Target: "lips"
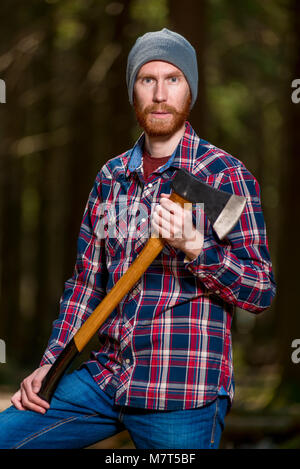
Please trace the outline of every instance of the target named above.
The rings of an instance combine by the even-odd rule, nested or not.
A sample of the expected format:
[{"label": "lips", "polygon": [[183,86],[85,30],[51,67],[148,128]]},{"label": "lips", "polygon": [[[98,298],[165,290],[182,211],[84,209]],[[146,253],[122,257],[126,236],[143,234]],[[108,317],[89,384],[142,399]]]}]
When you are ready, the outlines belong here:
[{"label": "lips", "polygon": [[150,113],[151,115],[152,116],[158,118],[163,118],[171,115],[171,113],[167,112],[166,112],[155,111]]}]

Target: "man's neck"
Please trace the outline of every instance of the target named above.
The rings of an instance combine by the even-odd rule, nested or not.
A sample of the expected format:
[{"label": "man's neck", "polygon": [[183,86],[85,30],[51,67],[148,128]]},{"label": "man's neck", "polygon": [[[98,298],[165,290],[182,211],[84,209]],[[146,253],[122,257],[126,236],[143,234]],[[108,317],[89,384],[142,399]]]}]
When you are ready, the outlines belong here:
[{"label": "man's neck", "polygon": [[145,148],[150,155],[155,158],[155,157],[159,158],[170,155],[172,154],[178,145],[178,144],[185,132],[185,123],[180,129],[170,136],[158,137],[152,137],[145,133]]}]

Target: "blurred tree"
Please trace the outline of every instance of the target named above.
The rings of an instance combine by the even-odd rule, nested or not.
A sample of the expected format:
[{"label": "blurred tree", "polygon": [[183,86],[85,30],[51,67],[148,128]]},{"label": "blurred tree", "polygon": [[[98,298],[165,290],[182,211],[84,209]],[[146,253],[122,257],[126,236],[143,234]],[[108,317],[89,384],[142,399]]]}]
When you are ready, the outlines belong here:
[{"label": "blurred tree", "polygon": [[[27,118],[28,124],[32,126],[32,134],[43,135],[44,144],[36,154],[37,176],[35,182],[35,188],[38,199],[38,210],[35,229],[35,272],[36,286],[35,303],[30,315],[26,337],[23,334],[22,359],[25,363],[30,361],[35,357],[45,333],[45,325],[52,312],[52,303],[50,294],[51,276],[56,273],[51,269],[52,261],[51,239],[57,227],[51,216],[52,192],[55,188],[52,179],[53,163],[54,165],[52,135],[55,130],[53,120],[53,110],[55,105],[53,93],[53,77],[55,73],[54,62],[55,17],[56,5],[43,2],[34,10],[37,16],[36,27],[44,35],[37,56],[30,70],[34,86],[37,82],[43,86],[41,95],[38,100],[30,106],[30,114]],[[33,347],[26,347],[29,342]]]},{"label": "blurred tree", "polygon": [[300,254],[297,244],[297,212],[300,202],[298,175],[300,171],[299,146],[300,110],[300,104],[293,103],[291,99],[292,90],[291,85],[293,80],[300,77],[300,3],[296,0],[292,0],[287,3],[290,16],[291,34],[287,43],[290,59],[290,76],[285,90],[283,111],[285,119],[285,123],[283,131],[284,140],[283,141],[280,171],[281,176],[280,211],[280,234],[278,248],[278,273],[277,277],[278,283],[277,314],[278,336],[278,353],[282,370],[281,382],[272,405],[292,404],[296,402],[300,403],[300,365],[292,362],[291,356],[293,351],[292,345],[293,339],[300,339],[300,319],[297,293],[299,286],[299,274]]},{"label": "blurred tree", "polygon": [[207,114],[206,81],[206,60],[207,38],[207,31],[208,27],[207,18],[207,0],[186,0],[183,5],[182,1],[178,0],[173,0],[169,2],[169,18],[170,28],[187,38],[194,47],[196,51],[198,66],[199,81],[198,90],[198,97],[189,117],[192,125],[199,136],[204,138],[207,133]]},{"label": "blurred tree", "polygon": [[[124,41],[122,22],[126,22],[128,13],[129,1],[125,2],[124,6],[118,15],[112,20],[106,11],[107,2],[100,2],[96,1],[81,10],[80,15],[76,12],[74,21],[80,22],[83,28],[83,33],[69,52],[74,60],[72,64],[73,72],[69,80],[68,124],[70,135],[70,142],[67,149],[68,154],[67,171],[65,175],[66,193],[67,197],[64,216],[64,245],[69,247],[64,252],[63,261],[64,267],[63,271],[65,278],[72,276],[76,255],[76,242],[84,207],[97,172],[108,157],[111,136],[110,132],[112,119],[115,113],[108,103],[108,74],[112,66],[122,50],[122,39]],[[99,104],[94,102],[97,94],[97,86],[101,87],[102,96]],[[104,80],[104,87],[101,86],[101,80]],[[115,32],[119,26],[118,36]],[[69,75],[66,69],[64,74]]]},{"label": "blurred tree", "polygon": [[[1,175],[0,179],[1,189],[1,287],[1,329],[0,336],[5,339],[7,347],[7,354],[14,357],[16,361],[22,357],[22,347],[24,334],[21,327],[22,321],[20,302],[20,292],[22,285],[22,247],[23,217],[22,212],[23,202],[22,193],[24,185],[23,170],[24,161],[19,157],[16,139],[26,133],[26,124],[27,110],[21,104],[21,97],[27,88],[29,78],[25,70],[30,67],[35,56],[41,39],[38,31],[31,27],[32,22],[35,18],[35,11],[15,0],[1,5],[1,13],[3,17],[1,32],[0,71],[5,80],[7,88],[7,102],[1,109],[1,133],[3,137],[0,144],[1,160]],[[12,23],[8,20],[12,18],[11,11],[15,11]]]},{"label": "blurred tree", "polygon": [[135,123],[134,113],[129,104],[125,76],[127,55],[137,36],[151,29],[164,26],[167,15],[166,1],[153,0],[145,5],[141,0],[105,1],[88,0],[84,1],[31,0],[25,6],[18,0],[3,3],[1,10],[2,16],[12,21],[3,21],[0,37],[0,71],[7,84],[8,102],[1,107],[1,165],[0,186],[1,196],[0,207],[3,223],[1,231],[1,287],[0,294],[1,310],[6,312],[0,316],[0,334],[7,342],[8,362],[26,366],[39,359],[51,329],[51,323],[57,316],[64,282],[72,275],[76,254],[76,241],[85,203],[97,172],[108,159],[128,149],[141,131]]},{"label": "blurred tree", "polygon": [[[205,55],[208,111],[206,115],[207,121],[207,140],[222,148],[241,160],[257,179],[260,185],[262,203],[267,230],[271,255],[276,275],[276,248],[278,241],[277,233],[279,228],[278,210],[279,206],[279,173],[282,122],[281,101],[282,92],[286,86],[288,64],[285,43],[285,38],[289,30],[289,24],[285,7],[281,1],[261,2],[254,0],[246,1],[242,3],[236,0],[209,0],[207,11],[208,22],[207,43]],[[246,361],[250,366],[274,363],[275,331],[275,302],[269,310],[258,316],[236,310],[233,326],[233,332],[245,354]]]}]

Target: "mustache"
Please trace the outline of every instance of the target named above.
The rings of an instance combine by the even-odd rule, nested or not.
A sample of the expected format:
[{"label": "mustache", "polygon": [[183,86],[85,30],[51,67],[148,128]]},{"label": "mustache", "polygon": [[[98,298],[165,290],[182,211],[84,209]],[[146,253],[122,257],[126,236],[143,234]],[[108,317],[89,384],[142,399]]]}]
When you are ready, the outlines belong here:
[{"label": "mustache", "polygon": [[178,112],[175,108],[166,104],[161,104],[159,105],[150,105],[146,107],[143,111],[146,115],[147,114],[154,112],[164,112],[173,114],[177,114]]}]

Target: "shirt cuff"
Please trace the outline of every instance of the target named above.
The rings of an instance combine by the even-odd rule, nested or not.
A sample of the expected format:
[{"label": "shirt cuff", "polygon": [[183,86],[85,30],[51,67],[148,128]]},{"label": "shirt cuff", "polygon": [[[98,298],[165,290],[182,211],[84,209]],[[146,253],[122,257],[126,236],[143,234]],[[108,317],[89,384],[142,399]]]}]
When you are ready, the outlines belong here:
[{"label": "shirt cuff", "polygon": [[42,365],[50,364],[52,365],[56,360],[64,348],[65,347],[57,344],[54,345],[46,349],[39,365],[39,367],[44,366]]},{"label": "shirt cuff", "polygon": [[196,259],[191,260],[186,256],[184,260],[185,268],[201,280],[207,289],[222,297],[228,301],[233,300],[236,296],[239,290],[240,284],[240,280],[242,273],[242,267],[237,258],[233,256],[228,245],[219,245],[213,237],[209,237],[204,240],[203,250]]}]

